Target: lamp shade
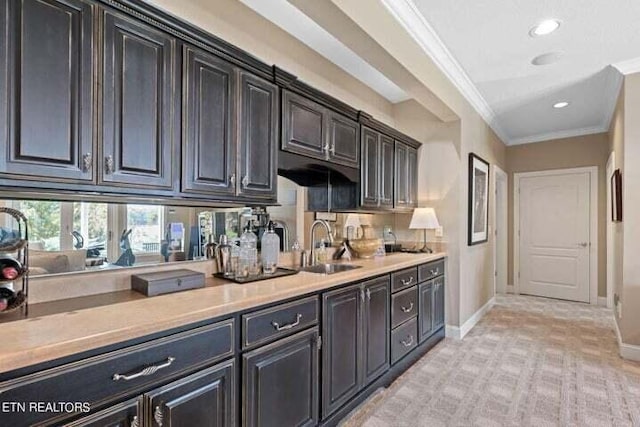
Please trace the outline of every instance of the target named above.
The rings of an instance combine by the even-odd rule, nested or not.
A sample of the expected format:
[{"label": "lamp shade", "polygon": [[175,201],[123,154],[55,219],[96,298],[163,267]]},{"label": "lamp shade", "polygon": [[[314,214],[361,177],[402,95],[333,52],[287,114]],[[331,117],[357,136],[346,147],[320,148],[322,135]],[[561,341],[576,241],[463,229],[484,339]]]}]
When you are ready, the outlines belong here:
[{"label": "lamp shade", "polygon": [[413,213],[409,227],[409,229],[436,229],[440,227],[434,208],[430,208],[416,208]]}]

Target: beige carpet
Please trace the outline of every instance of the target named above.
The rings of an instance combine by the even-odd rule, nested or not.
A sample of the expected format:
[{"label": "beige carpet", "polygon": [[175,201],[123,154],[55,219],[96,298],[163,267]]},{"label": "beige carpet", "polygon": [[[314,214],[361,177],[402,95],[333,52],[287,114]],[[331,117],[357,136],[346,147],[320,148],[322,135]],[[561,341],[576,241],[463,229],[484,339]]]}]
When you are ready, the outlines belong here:
[{"label": "beige carpet", "polygon": [[618,356],[614,322],[610,310],[583,304],[523,296],[499,296],[494,307],[462,341],[445,339],[420,360],[387,389],[377,394],[350,415],[342,424],[349,427],[421,426],[640,426],[640,364],[625,361]]}]

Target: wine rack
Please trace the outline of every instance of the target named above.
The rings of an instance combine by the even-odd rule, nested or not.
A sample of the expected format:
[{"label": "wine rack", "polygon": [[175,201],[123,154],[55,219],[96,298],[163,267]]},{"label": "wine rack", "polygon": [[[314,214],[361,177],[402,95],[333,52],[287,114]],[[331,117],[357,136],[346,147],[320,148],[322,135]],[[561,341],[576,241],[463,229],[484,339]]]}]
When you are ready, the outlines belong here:
[{"label": "wine rack", "polygon": [[[13,295],[7,299],[6,307],[0,312],[0,315],[3,314],[22,310],[25,316],[28,314],[28,293],[29,271],[29,250],[28,221],[24,214],[16,209],[0,207],[0,227],[2,230],[2,235],[0,235],[0,263],[3,259],[15,262],[17,276],[8,278],[0,272],[0,287],[13,290]],[[8,220],[7,216],[12,218]]]}]

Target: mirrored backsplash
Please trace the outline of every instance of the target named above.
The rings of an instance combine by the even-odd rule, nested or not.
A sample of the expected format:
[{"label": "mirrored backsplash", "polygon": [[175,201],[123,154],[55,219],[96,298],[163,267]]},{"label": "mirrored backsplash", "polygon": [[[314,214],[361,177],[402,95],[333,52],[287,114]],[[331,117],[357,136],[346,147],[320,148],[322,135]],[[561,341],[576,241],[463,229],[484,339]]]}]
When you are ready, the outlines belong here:
[{"label": "mirrored backsplash", "polygon": [[[127,204],[47,200],[0,200],[0,207],[14,208],[24,213],[28,220],[30,257],[29,262],[30,276],[36,276],[87,271],[100,271],[191,260],[203,260],[207,258],[207,244],[217,240],[221,234],[226,234],[231,241],[237,240],[249,221],[260,234],[270,219],[276,222],[281,239],[281,250],[287,251],[296,229],[296,189],[290,187],[292,183],[283,182],[281,206],[270,208],[206,208],[171,206],[147,204]],[[12,223],[0,223],[0,238],[13,235]]]}]

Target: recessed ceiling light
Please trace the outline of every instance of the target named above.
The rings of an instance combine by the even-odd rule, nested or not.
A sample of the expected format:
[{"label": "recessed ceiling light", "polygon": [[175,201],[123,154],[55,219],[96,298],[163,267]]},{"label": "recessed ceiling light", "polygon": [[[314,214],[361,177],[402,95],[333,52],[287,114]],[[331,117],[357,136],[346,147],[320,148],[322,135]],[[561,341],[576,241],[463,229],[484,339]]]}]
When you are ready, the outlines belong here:
[{"label": "recessed ceiling light", "polygon": [[553,108],[557,109],[561,109],[567,107],[570,103],[566,101],[561,101],[563,102],[558,102],[553,105]]},{"label": "recessed ceiling light", "polygon": [[533,58],[531,62],[532,64],[537,66],[548,65],[556,62],[560,60],[563,54],[562,52],[550,52],[539,55]]},{"label": "recessed ceiling light", "polygon": [[542,36],[547,35],[557,30],[560,26],[560,21],[554,19],[550,19],[541,22],[531,29],[529,33],[532,37]]}]

